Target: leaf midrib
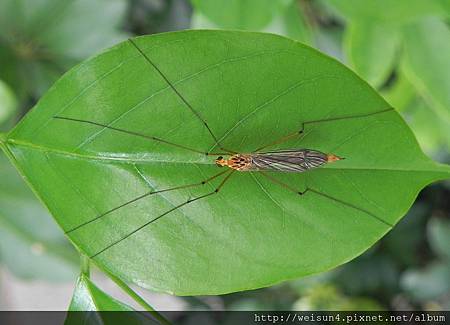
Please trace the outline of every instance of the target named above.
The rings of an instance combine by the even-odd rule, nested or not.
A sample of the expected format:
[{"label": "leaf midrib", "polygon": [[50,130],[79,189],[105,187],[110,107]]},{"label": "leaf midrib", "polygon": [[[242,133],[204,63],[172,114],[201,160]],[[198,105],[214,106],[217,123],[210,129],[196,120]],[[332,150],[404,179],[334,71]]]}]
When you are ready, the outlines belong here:
[{"label": "leaf midrib", "polygon": [[[140,159],[121,157],[98,156],[85,154],[75,153],[59,149],[52,148],[34,144],[30,142],[12,139],[8,139],[7,144],[23,147],[38,151],[42,151],[77,159],[88,160],[94,160],[108,162],[112,161],[126,164],[145,163],[183,164],[186,165],[195,164],[214,165],[213,160],[209,161],[201,160],[197,161],[175,160],[151,159]],[[332,170],[375,171],[409,172],[414,173],[422,172],[425,173],[445,173],[450,175],[450,169],[448,170],[436,169],[436,167],[440,167],[440,165],[432,166],[430,163],[430,169],[414,169],[392,168],[374,168],[364,167],[360,168],[350,167],[339,168],[335,167],[323,167],[327,169]]]}]

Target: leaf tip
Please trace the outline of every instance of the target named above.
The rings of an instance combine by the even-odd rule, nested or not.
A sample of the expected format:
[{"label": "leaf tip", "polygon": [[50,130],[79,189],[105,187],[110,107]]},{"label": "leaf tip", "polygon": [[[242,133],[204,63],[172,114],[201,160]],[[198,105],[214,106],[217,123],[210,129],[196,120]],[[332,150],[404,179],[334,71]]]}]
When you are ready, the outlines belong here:
[{"label": "leaf tip", "polygon": [[442,174],[442,179],[446,179],[450,178],[450,165],[440,163],[436,163],[435,165],[436,167],[436,171],[441,172]]}]

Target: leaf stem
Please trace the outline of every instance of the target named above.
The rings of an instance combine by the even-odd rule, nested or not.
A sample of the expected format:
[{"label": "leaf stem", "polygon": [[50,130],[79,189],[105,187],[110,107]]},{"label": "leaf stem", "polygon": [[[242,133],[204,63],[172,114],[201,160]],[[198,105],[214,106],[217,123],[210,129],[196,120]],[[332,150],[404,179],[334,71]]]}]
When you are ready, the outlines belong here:
[{"label": "leaf stem", "polygon": [[7,140],[7,135],[6,133],[0,132],[0,147],[4,150],[5,150],[6,138]]},{"label": "leaf stem", "polygon": [[81,273],[88,278],[90,278],[90,262],[89,258],[85,255],[84,254],[80,254],[81,264]]},{"label": "leaf stem", "polygon": [[142,298],[134,291],[123,281],[108,271],[104,269],[101,270],[106,273],[108,276],[110,278],[125,292],[134,300],[147,311],[156,319],[162,324],[167,325],[171,325],[171,323],[151,306]]}]

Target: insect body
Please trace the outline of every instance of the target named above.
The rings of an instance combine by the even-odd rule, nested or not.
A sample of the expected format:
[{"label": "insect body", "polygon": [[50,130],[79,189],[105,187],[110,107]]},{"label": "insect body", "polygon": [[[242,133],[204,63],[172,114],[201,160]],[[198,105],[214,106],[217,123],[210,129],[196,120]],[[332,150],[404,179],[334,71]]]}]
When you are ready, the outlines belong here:
[{"label": "insect body", "polygon": [[333,154],[326,154],[316,150],[306,149],[299,149],[297,150],[284,150],[259,153],[245,154],[238,154],[232,155],[229,159],[225,159],[221,156],[215,160],[216,164],[220,167],[226,166],[237,171],[268,171],[291,172],[303,172],[310,169],[319,167],[327,163],[344,159]]}]

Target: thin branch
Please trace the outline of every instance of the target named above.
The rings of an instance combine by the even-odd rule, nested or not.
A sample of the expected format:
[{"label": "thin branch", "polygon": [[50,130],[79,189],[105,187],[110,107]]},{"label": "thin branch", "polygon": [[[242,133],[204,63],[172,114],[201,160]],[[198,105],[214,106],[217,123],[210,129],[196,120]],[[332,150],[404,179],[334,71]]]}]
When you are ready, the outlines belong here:
[{"label": "thin branch", "polygon": [[88,278],[90,278],[90,261],[89,257],[83,254],[80,254],[81,269],[81,273],[87,277]]},{"label": "thin branch", "polygon": [[107,270],[102,268],[102,271],[122,289],[126,293],[137,303],[141,306],[163,325],[171,325],[171,323],[163,316],[159,313],[141,297],[133,290],[123,281],[119,278]]},{"label": "thin branch", "polygon": [[7,134],[2,132],[0,132],[0,146],[4,146],[6,142],[7,136]]}]

